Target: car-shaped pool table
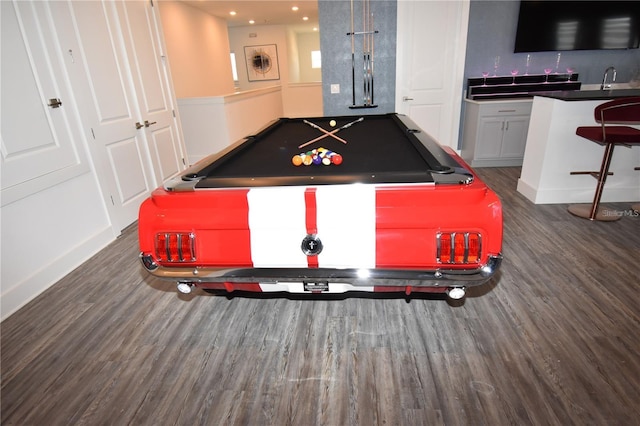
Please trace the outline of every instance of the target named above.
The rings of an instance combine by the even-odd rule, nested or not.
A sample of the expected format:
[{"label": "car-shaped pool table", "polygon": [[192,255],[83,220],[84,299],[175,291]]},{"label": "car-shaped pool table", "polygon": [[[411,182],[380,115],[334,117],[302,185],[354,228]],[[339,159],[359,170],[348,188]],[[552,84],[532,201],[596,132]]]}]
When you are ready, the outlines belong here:
[{"label": "car-shaped pool table", "polygon": [[205,158],[153,193],[141,206],[139,214],[139,238],[141,263],[152,275],[177,282],[179,292],[189,293],[195,286],[206,290],[309,293],[343,293],[348,291],[415,292],[447,293],[453,299],[464,297],[466,288],[484,283],[493,276],[501,264],[502,224],[502,206],[497,196],[452,149],[440,145],[407,117],[399,114],[279,119],[221,152]]}]

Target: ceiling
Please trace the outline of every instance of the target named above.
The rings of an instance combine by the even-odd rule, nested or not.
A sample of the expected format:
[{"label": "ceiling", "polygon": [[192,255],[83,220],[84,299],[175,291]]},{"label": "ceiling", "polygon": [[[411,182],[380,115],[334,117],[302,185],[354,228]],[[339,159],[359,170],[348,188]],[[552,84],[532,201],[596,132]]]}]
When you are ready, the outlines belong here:
[{"label": "ceiling", "polygon": [[[226,20],[229,27],[246,26],[251,25],[248,21],[253,18],[255,25],[293,25],[313,28],[318,26],[318,6],[316,0],[300,0],[296,1],[284,0],[237,0],[233,1],[215,0],[182,0],[183,2],[212,15]],[[296,12],[291,10],[294,5],[300,9]],[[235,17],[228,14],[232,10],[236,12]],[[309,21],[302,21],[304,16],[308,17]]]}]

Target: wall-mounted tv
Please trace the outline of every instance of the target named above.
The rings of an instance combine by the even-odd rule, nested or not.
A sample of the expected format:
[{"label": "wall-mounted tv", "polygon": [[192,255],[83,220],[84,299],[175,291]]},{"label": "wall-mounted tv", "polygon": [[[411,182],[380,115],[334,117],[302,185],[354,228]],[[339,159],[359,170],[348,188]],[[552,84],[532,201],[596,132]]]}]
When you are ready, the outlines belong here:
[{"label": "wall-mounted tv", "polygon": [[520,7],[514,52],[564,51],[571,50],[628,49],[640,48],[640,1],[528,1],[522,0]]}]

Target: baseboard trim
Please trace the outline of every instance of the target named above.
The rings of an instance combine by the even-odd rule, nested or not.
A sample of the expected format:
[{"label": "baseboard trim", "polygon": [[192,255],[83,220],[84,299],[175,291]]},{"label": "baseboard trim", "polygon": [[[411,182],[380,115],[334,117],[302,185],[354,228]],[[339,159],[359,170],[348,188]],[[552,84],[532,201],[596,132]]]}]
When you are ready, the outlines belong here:
[{"label": "baseboard trim", "polygon": [[[40,269],[22,281],[14,284],[11,288],[2,291],[0,295],[0,321],[3,321],[72,271],[115,240],[115,236],[110,226],[100,231]],[[4,288],[8,283],[3,283]]]},{"label": "baseboard trim", "polygon": [[[585,188],[542,189],[537,189],[521,179],[519,179],[517,185],[517,191],[535,204],[561,204],[592,203],[595,191],[595,183],[593,187]],[[605,186],[601,202],[634,202],[640,200],[640,192],[638,188],[630,187],[614,187],[608,188]]]}]

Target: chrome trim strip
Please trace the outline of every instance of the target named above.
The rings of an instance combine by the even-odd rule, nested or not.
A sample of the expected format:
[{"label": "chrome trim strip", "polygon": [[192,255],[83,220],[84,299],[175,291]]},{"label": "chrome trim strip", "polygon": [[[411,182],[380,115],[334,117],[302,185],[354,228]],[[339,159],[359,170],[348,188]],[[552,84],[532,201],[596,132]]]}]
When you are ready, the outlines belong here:
[{"label": "chrome trim strip", "polygon": [[156,264],[151,256],[141,253],[140,258],[146,270],[153,275],[163,279],[197,282],[283,282],[322,281],[348,283],[354,286],[400,286],[430,287],[469,286],[479,285],[490,279],[501,265],[502,255],[490,255],[488,262],[473,269],[463,269],[443,268],[424,270],[394,269],[369,269],[365,270],[356,268],[339,269],[335,268],[235,268],[181,267],[166,267]]},{"label": "chrome trim strip", "polygon": [[191,232],[190,234],[189,232],[190,246],[191,254],[191,258],[190,262],[194,262],[197,261],[197,256],[195,250],[195,233]]},{"label": "chrome trim strip", "polygon": [[184,262],[184,257],[182,247],[182,238],[183,234],[181,233],[177,233],[177,250],[178,258],[180,262]]},{"label": "chrome trim strip", "polygon": [[170,249],[170,235],[169,233],[165,233],[164,235],[165,239],[165,247],[167,259],[168,262],[173,262]]},{"label": "chrome trim strip", "polygon": [[459,234],[456,232],[452,232],[450,235],[450,259],[449,263],[451,264],[455,264],[455,246],[456,236]]},{"label": "chrome trim strip", "polygon": [[463,263],[468,263],[469,249],[469,232],[465,232],[463,237],[464,241],[464,246]]}]

